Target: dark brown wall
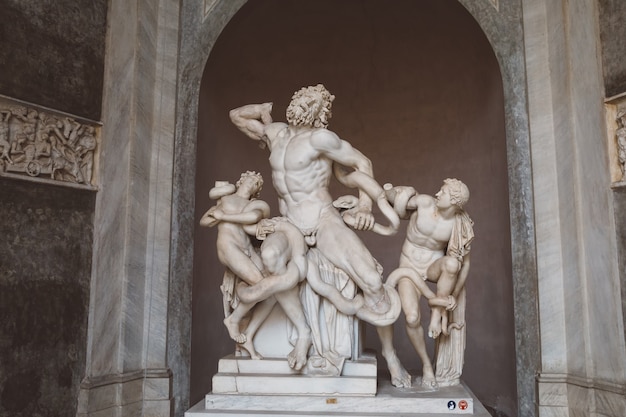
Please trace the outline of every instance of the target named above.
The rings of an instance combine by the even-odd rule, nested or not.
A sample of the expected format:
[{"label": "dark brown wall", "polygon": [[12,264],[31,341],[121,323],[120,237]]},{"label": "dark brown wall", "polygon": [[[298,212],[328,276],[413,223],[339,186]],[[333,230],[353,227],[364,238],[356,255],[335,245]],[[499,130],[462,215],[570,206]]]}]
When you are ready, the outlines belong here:
[{"label": "dark brown wall", "polygon": [[100,120],[101,109],[107,0],[50,0],[22,1],[0,0],[0,94],[95,120]]},{"label": "dark brown wall", "polygon": [[[457,177],[467,183],[472,193],[467,209],[474,220],[476,236],[468,285],[468,335],[464,380],[485,404],[509,416],[516,415],[516,387],[512,284],[503,93],[498,65],[486,38],[468,12],[455,0],[409,1],[358,0],[301,2],[268,0],[248,2],[229,23],[210,54],[202,84],[199,112],[196,219],[213,203],[206,194],[216,180],[235,181],[243,170],[260,170],[267,181],[261,197],[272,204],[273,214],[278,213],[268,170],[267,154],[230,124],[227,111],[244,104],[274,101],[274,119],[284,121],[284,111],[293,92],[303,86],[322,83],[336,96],[330,128],[371,158],[378,181],[413,186],[420,192],[434,194],[445,177]],[[221,322],[223,315],[219,286],[223,270],[215,255],[215,229],[196,228],[192,361],[192,404],[210,390],[210,381],[220,357],[231,352],[233,347]],[[374,256],[384,265],[386,275],[396,267],[404,234],[389,239],[366,234],[362,235]],[[401,319],[396,327],[396,344],[405,367],[415,370],[422,368],[403,331]],[[379,348],[374,329],[368,327],[367,347]],[[335,195],[345,191],[337,188]]]},{"label": "dark brown wall", "polygon": [[75,416],[79,383],[84,374],[93,227],[93,214],[95,194],[91,192],[0,178],[0,296],[0,417],[28,417],[36,415],[48,417]]},{"label": "dark brown wall", "polygon": [[[0,417],[60,416],[75,417],[80,380],[84,376],[93,231],[94,192],[0,178],[0,313]],[[100,119],[102,92],[107,0],[57,0],[23,1],[0,0],[0,94],[95,120]]]},{"label": "dark brown wall", "polygon": [[626,3],[622,0],[599,0],[600,29],[602,45],[602,58],[605,81],[605,93],[607,97],[611,97],[626,92],[626,55],[624,52],[624,43],[626,39]]}]

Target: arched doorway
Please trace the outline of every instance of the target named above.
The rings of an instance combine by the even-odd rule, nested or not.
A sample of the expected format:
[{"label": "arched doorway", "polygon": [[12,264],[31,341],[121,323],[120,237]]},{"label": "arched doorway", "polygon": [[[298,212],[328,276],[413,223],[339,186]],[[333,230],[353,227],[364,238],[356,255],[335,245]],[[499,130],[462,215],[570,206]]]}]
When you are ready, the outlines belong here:
[{"label": "arched doorway", "polygon": [[[179,119],[178,145],[192,140],[194,128],[188,125],[197,119],[199,127],[197,192],[206,196],[207,185],[218,178],[210,176],[223,174],[217,160],[204,166],[209,171],[202,171],[201,159],[208,148],[222,161],[231,160],[223,156],[234,151],[242,165],[233,168],[227,179],[231,180],[243,169],[266,169],[266,155],[234,130],[227,120],[227,110],[238,105],[265,100],[275,100],[275,117],[279,119],[292,92],[302,85],[323,82],[337,96],[331,128],[356,146],[373,160],[376,175],[379,180],[413,185],[425,192],[434,193],[441,180],[448,176],[457,176],[467,181],[473,193],[472,203],[467,207],[478,225],[501,226],[481,232],[491,244],[508,222],[508,215],[500,211],[496,217],[505,215],[497,221],[481,209],[479,203],[505,209],[509,199],[519,202],[522,189],[529,186],[525,163],[514,165],[509,155],[508,168],[514,175],[509,181],[509,191],[507,200],[507,181],[498,175],[507,175],[506,152],[525,145],[516,139],[527,134],[524,127],[512,130],[518,115],[511,115],[510,108],[521,104],[509,100],[512,94],[511,73],[520,68],[503,68],[504,88],[499,78],[496,61],[484,36],[470,16],[456,1],[442,2],[424,2],[419,5],[402,1],[382,13],[375,9],[375,2],[347,2],[326,8],[316,2],[310,5],[285,3],[281,11],[301,19],[317,17],[322,21],[309,20],[310,33],[319,35],[337,19],[349,19],[358,31],[345,33],[344,42],[354,35],[349,51],[329,53],[333,66],[319,67],[315,73],[311,67],[302,68],[303,60],[294,59],[299,55],[296,46],[311,42],[301,21],[293,21],[293,30],[275,31],[266,39],[253,31],[239,40],[255,44],[246,58],[258,67],[242,66],[248,73],[238,73],[224,61],[245,56],[240,49],[226,46],[220,51],[222,39],[227,39],[231,25],[227,27],[213,50],[211,46],[220,30],[198,24],[199,32],[208,33],[201,42],[212,51],[205,75],[210,74],[213,58],[218,66],[224,64],[222,68],[213,68],[217,73],[225,68],[232,81],[216,86],[219,77],[211,76],[200,84],[199,59],[209,54],[206,50],[184,59],[181,73],[188,83],[186,87],[179,87],[179,102],[185,115]],[[484,279],[478,298],[485,296],[481,304],[491,303],[492,299],[486,295],[496,287],[500,294],[508,293],[509,308],[504,315],[497,308],[480,310],[486,315],[476,321],[497,320],[511,331],[507,341],[509,353],[512,347],[511,275],[514,268],[505,261],[487,275],[498,280]],[[186,152],[177,151],[176,183],[180,186],[178,197],[174,202],[175,211],[189,213],[194,172],[189,172],[195,157]],[[511,217],[521,223],[512,222],[513,243],[513,265],[525,264],[528,269],[533,267],[524,260],[532,251],[532,236],[521,242],[514,237],[521,233],[528,234],[525,217],[531,216],[530,209],[513,205]],[[260,17],[263,8],[271,8],[273,1],[251,3],[242,8],[231,24],[246,26],[258,19],[257,25],[268,22]],[[180,234],[174,248],[190,255],[189,243],[181,243],[186,232],[191,234],[196,222],[187,217],[174,216]],[[420,47],[403,47],[408,38],[400,36],[393,42],[388,39],[403,26],[399,22],[413,15],[412,26],[405,26],[412,36],[426,42]],[[397,260],[397,253],[390,244],[390,253],[379,255],[374,247],[382,247],[374,243],[367,243],[388,272]],[[481,55],[472,49],[456,48],[455,42],[469,39],[458,35],[470,27],[479,43],[472,43],[472,48],[483,48]],[[221,24],[224,11],[230,18],[241,5],[217,3],[212,16]],[[432,27],[420,33],[429,22],[427,8],[432,13],[439,13],[448,18],[442,27]],[[440,77],[438,84],[421,83],[422,70],[428,70],[434,78]],[[487,71],[480,74],[481,81],[471,77],[468,69],[472,64]],[[206,102],[201,99],[200,113],[193,113],[198,91],[207,93]],[[506,245],[496,244],[500,259],[512,256]],[[520,375],[520,353],[518,348],[517,384],[528,384],[528,378]],[[178,268],[176,274],[189,278],[190,262],[187,258],[184,268]],[[433,63],[433,56],[425,52],[430,47],[439,52],[440,61]],[[332,44],[313,37],[326,53]],[[514,374],[515,353],[514,348],[507,363]],[[210,313],[217,324],[211,324],[210,330],[222,334],[218,320]],[[479,282],[478,274],[476,265],[469,277],[474,282]],[[488,126],[487,142],[476,132]],[[479,117],[487,115],[500,121],[491,124]],[[384,20],[388,31],[374,30]],[[203,205],[201,196],[196,203],[196,216]],[[415,361],[415,356],[408,352],[412,359],[403,359],[408,368],[412,368],[408,361]],[[493,106],[489,113],[477,111],[483,106]],[[481,146],[488,144],[481,152],[472,153],[480,142]],[[474,364],[467,358],[466,377]],[[196,232],[197,246],[202,246],[203,237]],[[270,187],[266,187],[265,200],[275,201],[268,192]],[[295,7],[309,8],[308,13],[302,14]],[[234,147],[225,143],[234,139],[240,142]],[[484,178],[499,184],[492,189]],[[457,154],[457,158],[442,158],[451,152]],[[403,332],[398,331],[397,341],[402,344]],[[528,307],[516,294],[516,303]],[[312,70],[305,81],[303,69]],[[209,128],[208,134],[204,137],[203,122]],[[486,167],[491,169],[491,177],[481,170]],[[403,68],[401,64],[412,65],[413,71]],[[453,51],[458,51],[456,56],[442,57]],[[399,76],[392,71],[401,68],[403,76]],[[222,336],[217,336],[212,341],[228,340]],[[399,154],[406,163],[396,163]],[[205,291],[193,292],[196,299]],[[192,401],[196,401],[194,390],[192,381]],[[527,175],[517,176],[516,170],[520,170]],[[484,258],[495,257],[493,253],[486,253]],[[217,292],[216,281],[210,283]],[[442,47],[443,38],[450,42]],[[355,22],[355,16],[361,16],[362,20]],[[421,27],[417,22],[426,17]],[[502,109],[502,93],[506,101]],[[472,110],[468,116],[462,109]],[[331,43],[333,31],[327,36]],[[318,57],[315,62],[327,62]],[[363,64],[354,70],[353,64]],[[504,205],[492,205],[496,200]],[[203,106],[210,115],[205,117]],[[399,139],[386,141],[390,136]],[[202,144],[202,137],[210,139]],[[189,318],[181,320],[189,325]],[[199,275],[203,269],[196,266]],[[431,170],[436,165],[440,171]],[[520,278],[513,273],[513,280]],[[358,34],[366,34],[367,40]],[[216,356],[221,348],[215,348]],[[245,165],[258,162],[256,166]],[[295,42],[285,41],[294,38]]]}]

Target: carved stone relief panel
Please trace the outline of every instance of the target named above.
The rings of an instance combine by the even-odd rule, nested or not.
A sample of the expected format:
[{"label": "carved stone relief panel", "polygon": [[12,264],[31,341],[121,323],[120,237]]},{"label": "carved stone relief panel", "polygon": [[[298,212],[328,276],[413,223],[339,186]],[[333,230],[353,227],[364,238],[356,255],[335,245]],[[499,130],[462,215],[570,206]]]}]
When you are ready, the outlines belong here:
[{"label": "carved stone relief panel", "polygon": [[607,130],[609,142],[610,170],[611,180],[614,186],[626,186],[626,96],[615,99],[606,104],[606,116]]},{"label": "carved stone relief panel", "polygon": [[95,188],[97,154],[99,150],[99,125],[94,122],[88,122],[66,114],[41,109],[29,104],[0,96],[0,175],[32,180],[40,182],[49,182],[88,188]]}]

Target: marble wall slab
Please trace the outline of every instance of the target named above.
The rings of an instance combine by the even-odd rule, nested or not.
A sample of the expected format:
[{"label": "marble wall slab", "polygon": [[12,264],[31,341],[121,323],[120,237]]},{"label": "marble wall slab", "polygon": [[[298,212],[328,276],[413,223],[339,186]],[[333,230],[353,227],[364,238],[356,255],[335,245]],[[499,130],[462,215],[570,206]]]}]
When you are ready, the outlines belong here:
[{"label": "marble wall slab", "polygon": [[[626,215],[623,214],[626,213],[626,187],[615,187],[613,190],[613,201],[615,217],[615,225],[618,253],[618,264],[621,293],[621,302],[623,322],[626,323]],[[624,331],[624,339],[626,342],[626,325]]]},{"label": "marble wall slab", "polygon": [[[613,219],[621,217],[613,207],[609,158],[606,129],[607,118],[604,112],[604,87],[598,59],[596,8],[592,3],[583,1],[551,2],[529,0],[524,3],[531,130],[537,233],[539,297],[541,320],[541,374],[538,379],[540,415],[560,415],[567,411],[571,415],[619,415],[620,396],[625,390],[625,349],[623,333],[623,301],[620,295],[620,277]],[[607,398],[608,404],[601,412],[595,407],[596,398]]]},{"label": "marble wall slab", "polygon": [[[101,175],[102,186],[96,198],[94,249],[86,375],[81,385],[80,415],[98,416],[112,409],[120,409],[123,416],[136,405],[150,416],[170,416],[173,402],[171,396],[171,374],[167,361],[170,220],[173,140],[178,33],[178,2],[145,0],[137,2],[117,1],[109,2],[110,23],[104,82]],[[131,400],[122,395],[107,395],[110,390],[134,393]],[[138,393],[132,390],[134,384],[142,387]]]}]

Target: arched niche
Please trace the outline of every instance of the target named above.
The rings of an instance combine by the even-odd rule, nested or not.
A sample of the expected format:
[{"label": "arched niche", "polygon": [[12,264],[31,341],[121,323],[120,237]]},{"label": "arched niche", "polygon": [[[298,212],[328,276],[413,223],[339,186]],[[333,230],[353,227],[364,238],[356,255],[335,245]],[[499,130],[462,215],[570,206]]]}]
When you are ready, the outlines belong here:
[{"label": "arched niche", "polygon": [[[538,327],[536,307],[536,268],[528,130],[525,93],[525,80],[522,44],[521,5],[501,5],[499,9],[488,0],[480,2],[460,1],[476,20],[490,43],[499,65],[504,103],[504,134],[506,138],[506,157],[508,173],[508,194],[512,260],[510,273],[513,283],[513,299],[515,311],[515,362],[519,416],[535,415],[535,385],[534,376],[538,368]],[[172,241],[168,354],[172,361],[177,408],[189,401],[190,350],[191,314],[186,310],[191,304],[194,261],[194,207],[202,207],[201,202],[196,203],[196,147],[197,127],[202,117],[198,112],[201,82],[206,63],[220,34],[228,22],[244,5],[245,1],[218,1],[203,13],[196,2],[183,2],[181,21],[181,36],[177,103],[176,150],[175,155]],[[333,86],[327,85],[337,96],[335,115],[331,128],[341,134],[342,120],[352,118],[348,108],[338,117],[340,110],[339,103],[343,100],[349,102],[357,97],[368,99],[364,91],[352,91],[352,97]],[[261,92],[266,100],[288,100],[294,87],[289,91],[270,90]],[[258,45],[259,50],[280,50],[280,46],[272,44],[261,36],[249,40]],[[238,134],[241,148],[265,158],[262,152]],[[351,136],[358,133],[354,127],[345,127],[351,134],[345,138],[356,144]],[[393,8],[399,10],[410,2],[401,1],[394,3]],[[254,102],[243,96],[237,105]],[[383,95],[371,105],[382,105]],[[435,192],[434,181],[426,192]],[[374,160],[375,173],[381,172]],[[371,151],[360,149],[371,157]],[[277,105],[276,109],[284,109],[284,105]],[[310,80],[309,84],[324,80]],[[354,7],[360,7],[357,2],[353,2]],[[416,183],[408,178],[407,183]],[[386,266],[387,271],[394,266]]]}]

